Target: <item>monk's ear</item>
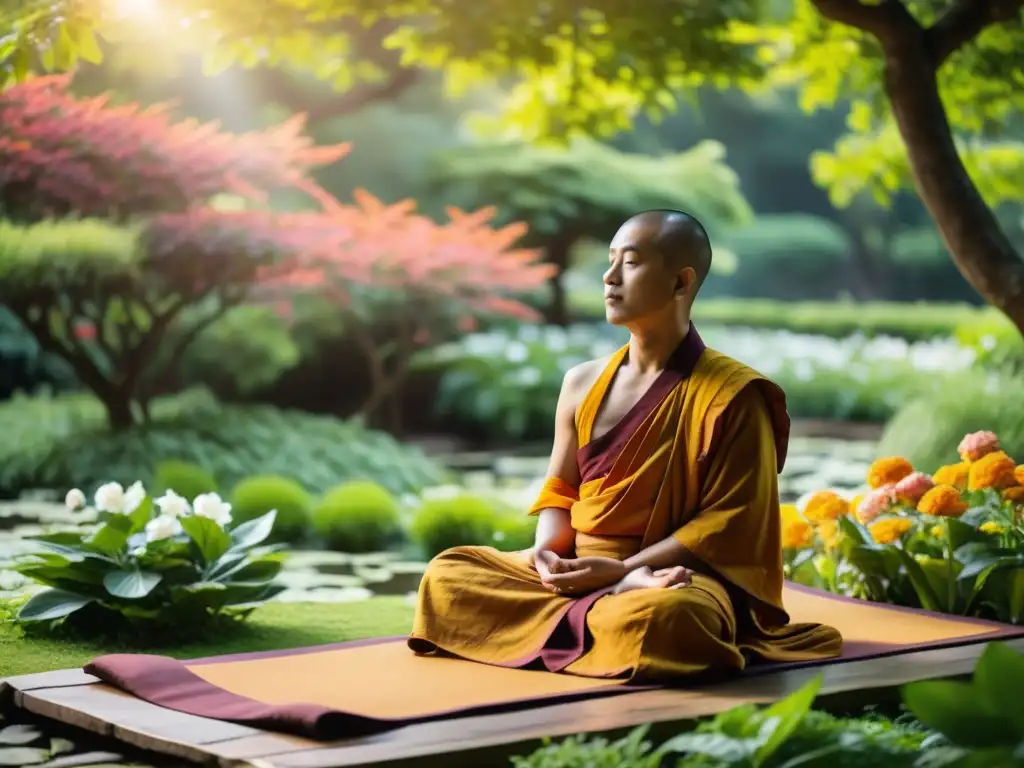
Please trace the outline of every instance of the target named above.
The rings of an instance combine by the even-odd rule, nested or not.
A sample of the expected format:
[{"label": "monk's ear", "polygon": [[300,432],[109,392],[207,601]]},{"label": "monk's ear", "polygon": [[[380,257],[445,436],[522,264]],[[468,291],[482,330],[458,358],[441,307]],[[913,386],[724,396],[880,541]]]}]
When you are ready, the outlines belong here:
[{"label": "monk's ear", "polygon": [[690,267],[686,267],[677,274],[674,290],[675,295],[681,298],[690,294],[691,290],[695,283],[696,278],[696,274],[694,269]]}]

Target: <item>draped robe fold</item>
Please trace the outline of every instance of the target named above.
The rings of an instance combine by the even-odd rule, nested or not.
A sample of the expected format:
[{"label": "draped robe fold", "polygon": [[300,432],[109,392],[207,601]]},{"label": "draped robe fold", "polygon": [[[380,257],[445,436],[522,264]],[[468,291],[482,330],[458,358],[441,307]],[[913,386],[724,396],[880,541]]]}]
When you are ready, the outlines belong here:
[{"label": "draped robe fold", "polygon": [[553,478],[529,513],[556,506],[570,511],[577,557],[595,555],[625,559],[670,536],[682,545],[694,574],[691,585],[678,589],[640,589],[612,595],[608,588],[577,598],[552,594],[523,555],[480,546],[454,547],[431,560],[420,586],[410,648],[417,653],[443,652],[482,663],[542,669],[592,677],[625,677],[639,681],[659,681],[704,673],[740,670],[750,663],[814,660],[839,656],[843,642],[837,630],[819,623],[791,623],[782,602],[783,574],[778,478],[787,454],[790,424],[782,389],[748,367],[705,346],[693,326],[663,372],[624,418],[606,434],[591,440],[593,422],[629,347],[615,353],[576,411],[580,487],[572,488]]}]

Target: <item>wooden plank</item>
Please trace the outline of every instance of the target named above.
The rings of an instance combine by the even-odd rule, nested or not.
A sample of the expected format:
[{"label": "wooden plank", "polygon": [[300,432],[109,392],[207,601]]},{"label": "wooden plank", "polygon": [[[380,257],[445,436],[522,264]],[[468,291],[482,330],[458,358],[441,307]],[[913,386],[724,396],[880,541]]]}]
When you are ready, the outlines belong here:
[{"label": "wooden plank", "polygon": [[198,717],[153,705],[102,684],[88,686],[42,689],[20,692],[15,699],[19,706],[35,714],[106,736],[139,748],[155,751],[194,762],[208,762],[212,755],[203,747],[205,743],[261,734],[260,730],[221,721]]},{"label": "wooden plank", "polygon": [[[144,702],[100,683],[14,691],[14,704],[37,714],[114,738],[131,745],[196,762],[214,762],[222,766],[257,765],[267,768],[317,768],[389,764],[393,766],[415,759],[417,766],[450,764],[456,754],[459,765],[494,765],[503,756],[535,746],[539,739],[582,733],[615,732],[648,722],[660,726],[712,715],[745,702],[766,703],[785,696],[819,673],[825,674],[821,702],[860,689],[888,689],[913,680],[969,674],[985,645],[975,645],[759,675],[701,688],[647,691],[487,716],[452,719],[405,727],[367,738],[330,742],[318,742],[180,713]],[[1024,652],[1024,639],[1009,641],[1008,646]]]},{"label": "wooden plank", "polygon": [[[368,739],[330,744],[314,749],[264,755],[262,764],[276,768],[322,768],[389,764],[397,765],[417,757],[418,766],[424,757],[444,754],[447,760],[469,765],[465,752],[504,745],[509,751],[543,738],[612,731],[648,723],[678,722],[713,715],[745,702],[768,703],[788,695],[819,673],[824,673],[822,698],[856,690],[889,688],[918,680],[969,674],[985,645],[978,644],[812,668],[797,669],[734,680],[704,689],[650,691],[485,717],[455,719],[407,727]],[[1024,638],[1007,642],[1009,646],[1024,652]],[[212,752],[218,753],[222,745],[211,745]]]},{"label": "wooden plank", "polygon": [[36,673],[0,679],[0,684],[5,684],[16,690],[25,691],[43,688],[53,688],[69,686],[90,685],[100,681],[97,677],[87,674],[79,668]]}]

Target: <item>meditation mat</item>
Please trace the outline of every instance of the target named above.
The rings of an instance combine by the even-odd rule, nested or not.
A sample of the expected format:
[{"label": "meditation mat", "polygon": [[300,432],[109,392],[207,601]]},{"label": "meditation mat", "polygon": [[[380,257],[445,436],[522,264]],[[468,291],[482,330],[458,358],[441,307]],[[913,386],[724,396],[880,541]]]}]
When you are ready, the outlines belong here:
[{"label": "meditation mat", "polygon": [[[151,704],[205,718],[321,740],[349,738],[440,719],[498,713],[597,697],[637,693],[638,689],[657,687],[632,685],[622,680],[584,678],[565,674],[487,665],[448,657],[414,655],[401,636],[290,650],[263,652],[184,661],[144,654],[118,654],[99,657],[83,669],[102,681]],[[841,658],[811,662],[752,664],[739,677],[756,676],[799,667],[818,666],[1024,636],[1024,628],[867,602],[787,583],[784,600],[793,622],[822,622],[836,627],[846,640]]]}]

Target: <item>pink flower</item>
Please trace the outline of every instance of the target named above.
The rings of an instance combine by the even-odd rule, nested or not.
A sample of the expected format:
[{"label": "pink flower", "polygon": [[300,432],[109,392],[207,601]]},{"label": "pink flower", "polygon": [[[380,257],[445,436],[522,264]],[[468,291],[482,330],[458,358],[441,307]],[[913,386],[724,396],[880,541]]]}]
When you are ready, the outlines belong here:
[{"label": "pink flower", "polygon": [[1000,449],[1000,443],[996,433],[989,431],[979,431],[965,435],[958,447],[958,453],[963,461],[974,462],[986,455]]},{"label": "pink flower", "polygon": [[865,495],[858,505],[855,511],[855,516],[858,521],[865,524],[870,523],[898,500],[896,487],[892,485],[887,485],[872,491]]},{"label": "pink flower", "polygon": [[914,472],[901,480],[895,484],[894,490],[899,499],[904,501],[910,505],[915,507],[920,500],[934,485],[932,478],[926,474],[921,472]]}]

